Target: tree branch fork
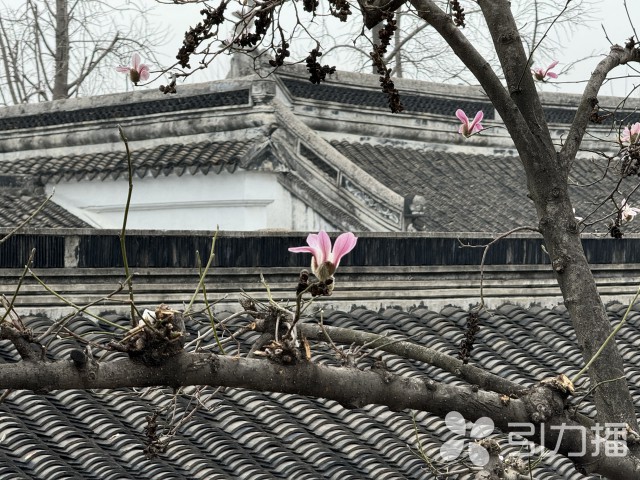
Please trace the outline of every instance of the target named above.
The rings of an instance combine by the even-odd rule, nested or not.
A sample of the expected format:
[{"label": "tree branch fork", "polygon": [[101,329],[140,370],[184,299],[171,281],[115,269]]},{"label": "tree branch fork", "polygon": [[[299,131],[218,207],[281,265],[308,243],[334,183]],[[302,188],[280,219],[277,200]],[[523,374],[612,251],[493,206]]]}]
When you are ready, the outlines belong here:
[{"label": "tree branch fork", "polygon": [[[580,428],[586,432],[586,451],[582,460],[573,458],[587,471],[612,472],[630,478],[640,478],[640,468],[633,456],[611,458],[604,455],[604,449],[595,447],[599,441],[566,407],[566,395],[548,385],[540,384],[529,389],[519,398],[513,398],[470,385],[454,386],[415,376],[401,376],[379,369],[361,370],[350,367],[341,367],[302,361],[292,365],[283,365],[269,360],[227,356],[210,353],[195,353],[183,352],[164,360],[161,365],[150,366],[128,357],[99,363],[62,360],[50,362],[32,358],[28,361],[0,365],[0,387],[8,389],[25,389],[39,391],[66,389],[113,389],[126,385],[132,387],[168,386],[175,388],[193,385],[207,385],[250,389],[256,391],[287,393],[332,399],[349,408],[360,408],[370,404],[385,405],[394,410],[413,409],[431,412],[444,417],[450,411],[458,411],[470,422],[484,416],[492,418],[496,426],[504,432],[515,431],[522,435],[522,423],[532,424],[531,432],[523,437],[538,442],[543,429],[547,448],[557,448],[562,453],[582,451],[584,438],[574,432]],[[570,432],[558,439],[557,425],[564,425]]]}]

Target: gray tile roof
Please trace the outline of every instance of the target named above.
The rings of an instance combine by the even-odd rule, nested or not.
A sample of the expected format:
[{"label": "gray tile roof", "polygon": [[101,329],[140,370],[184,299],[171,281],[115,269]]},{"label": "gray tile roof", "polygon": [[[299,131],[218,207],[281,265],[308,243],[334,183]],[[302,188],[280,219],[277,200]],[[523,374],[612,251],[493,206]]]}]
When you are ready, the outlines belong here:
[{"label": "gray tile roof", "polygon": [[[618,123],[628,124],[638,122],[640,121],[640,113],[634,110],[617,109],[617,105],[606,105],[610,108],[603,108],[598,112],[602,117],[602,123],[606,125],[610,124],[613,119]],[[546,118],[549,123],[572,123],[575,116],[576,108],[548,107],[544,107]]]},{"label": "gray tile roof", "polygon": [[[133,147],[131,155],[134,174],[140,178],[150,174],[154,176],[175,174],[179,176],[186,172],[193,174],[214,172],[219,173],[223,169],[232,172],[239,167],[245,167],[248,160],[246,155],[252,145],[252,141],[234,141],[212,142],[205,141],[200,143],[162,145],[151,148],[137,150]],[[126,153],[123,149],[115,152],[100,152],[57,157],[36,157],[18,160],[0,162],[0,174],[7,173],[30,175],[44,182],[77,179],[75,180],[87,179],[115,179],[126,175],[128,171]]]},{"label": "gray tile roof", "polygon": [[[17,194],[13,192],[0,192],[0,225],[7,228],[16,227],[32,215],[47,197],[43,194]],[[39,228],[88,228],[88,224],[50,200],[39,213],[29,221],[28,226]]]},{"label": "gray tile roof", "polygon": [[[307,81],[288,78],[283,78],[283,83],[294,97],[298,97],[326,102],[332,102],[383,109],[389,111],[389,104],[386,95],[379,90],[360,88],[353,86],[339,86],[325,83],[317,85]],[[495,109],[491,103],[486,101],[469,100],[465,101],[430,95],[415,95],[400,92],[401,100],[405,108],[404,112],[421,112],[449,116],[453,116],[458,108],[474,112],[478,110],[483,110],[486,119],[495,119]]]},{"label": "gray tile roof", "polygon": [[[379,90],[360,88],[354,85],[338,86],[332,83],[326,83],[315,85],[308,81],[283,77],[282,81],[293,96],[313,100],[334,102],[352,105],[372,107],[388,111],[388,98]],[[421,95],[404,93],[400,90],[400,98],[405,108],[405,112],[421,112],[453,117],[458,107],[468,112],[483,110],[486,119],[495,119],[495,109],[489,101],[464,100],[426,94]],[[610,124],[612,119],[626,124],[640,121],[640,113],[634,110],[617,109],[617,105],[607,105],[603,104],[599,114],[606,116],[602,119],[604,124]],[[575,115],[575,107],[546,106],[544,109],[548,123],[571,123]],[[615,111],[615,115],[609,114]]]},{"label": "gray tile roof", "polygon": [[[59,391],[40,396],[28,391],[15,391],[0,406],[0,478],[65,479],[69,478],[96,479],[157,478],[183,479],[272,478],[407,479],[432,478],[422,461],[410,449],[417,447],[411,411],[393,412],[386,407],[371,405],[361,409],[348,409],[333,401],[273,393],[261,393],[232,388],[216,392],[207,387],[199,396],[209,409],[200,408],[181,428],[166,450],[153,460],[144,457],[146,416],[160,410],[160,425],[174,405],[170,389],[79,391]],[[471,362],[524,385],[558,373],[575,374],[582,365],[582,359],[565,309],[523,308],[507,305],[481,315],[481,328]],[[325,312],[325,324],[358,329],[406,339],[455,355],[463,335],[467,312],[450,306],[437,313],[423,306],[410,312],[394,309],[376,312],[360,308],[349,312]],[[625,359],[630,388],[636,403],[640,407],[640,360],[636,346],[640,340],[640,312],[635,308],[618,335],[618,344]],[[435,367],[385,353],[381,357],[391,372],[403,375],[420,376],[447,383],[462,383],[456,377]],[[416,412],[415,418],[424,449],[435,458],[442,443],[452,437],[441,418],[425,412]],[[534,473],[535,479],[584,479],[567,459],[549,453]],[[110,327],[99,327],[85,318],[75,317],[69,325],[74,331],[100,343],[112,339]],[[53,342],[48,354],[54,358],[68,358],[70,349],[79,347],[73,339]],[[189,321],[188,328],[194,339],[197,332],[207,335],[205,342],[213,341],[205,319]],[[313,362],[334,363],[336,358],[326,346],[314,346]],[[0,363],[17,361],[17,354],[5,340],[0,343]],[[51,321],[41,317],[27,317],[23,321],[36,332],[44,330]],[[620,321],[625,309],[620,303],[608,306],[608,312],[614,326]],[[243,356],[258,335],[249,332],[241,337]],[[187,395],[177,398],[178,415],[190,408]],[[588,397],[580,406],[584,414],[594,414]],[[516,449],[500,437],[505,454]],[[243,325],[246,320],[236,319],[230,325],[231,330]],[[125,324],[127,319],[107,314],[110,320]],[[370,369],[371,361],[364,359],[359,366]],[[122,354],[108,353],[108,359]]]},{"label": "gray tile roof", "polygon": [[[426,231],[486,231],[490,232],[507,231],[515,227],[526,225],[537,225],[534,208],[527,196],[524,172],[519,158],[514,156],[497,156],[404,148],[334,140],[330,143],[341,153],[392,190],[405,197],[420,195],[426,200],[426,215],[419,220]],[[575,160],[571,174],[571,180],[589,187],[569,187],[577,214],[581,216],[593,210],[598,201],[607,197],[616,183],[611,172],[601,182],[603,171],[589,160]],[[632,222],[624,226],[625,232],[636,232],[640,226]],[[599,231],[606,231],[602,224]]]},{"label": "gray tile roof", "polygon": [[204,108],[212,108],[224,106],[249,104],[249,89],[243,89],[224,92],[208,93],[204,94],[187,96],[162,97],[155,100],[136,102],[122,103],[113,105],[39,113],[35,115],[20,115],[12,117],[0,117],[0,131],[29,128],[112,119],[118,119],[137,116],[166,113]]}]

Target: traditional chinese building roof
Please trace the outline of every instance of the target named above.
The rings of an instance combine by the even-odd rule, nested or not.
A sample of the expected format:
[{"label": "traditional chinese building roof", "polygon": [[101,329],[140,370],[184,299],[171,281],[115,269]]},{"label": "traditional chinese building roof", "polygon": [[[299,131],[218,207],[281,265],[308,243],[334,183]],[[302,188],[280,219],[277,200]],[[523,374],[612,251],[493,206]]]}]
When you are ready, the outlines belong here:
[{"label": "traditional chinese building roof", "polygon": [[85,228],[89,225],[52,201],[48,201],[42,184],[33,177],[13,171],[8,174],[0,174],[0,224],[6,227],[16,227],[24,223],[36,228]]},{"label": "traditional chinese building roof", "polygon": [[[250,168],[248,153],[253,143],[249,141],[234,141],[212,142],[205,141],[196,143],[161,145],[151,148],[137,150],[132,157],[133,172],[139,179],[149,175],[153,176],[174,174],[180,176],[186,172],[191,174],[202,173],[220,173],[223,169],[232,172],[237,168]],[[0,172],[11,171],[24,175],[29,175],[42,181],[56,183],[62,180],[91,180],[95,179],[112,180],[128,175],[127,157],[125,151],[112,151],[110,152],[83,153],[61,157],[35,157],[13,162],[0,163]]]},{"label": "traditional chinese building roof", "polygon": [[[360,142],[352,140],[332,140],[331,145],[343,155],[372,176],[380,180],[385,186],[407,199],[407,207],[413,214],[413,225],[415,229],[436,232],[452,232],[464,227],[471,232],[495,232],[508,231],[517,226],[537,226],[534,206],[523,186],[526,182],[519,158],[511,152],[504,155],[489,155],[481,153],[470,153],[462,155],[458,152],[445,149],[399,147],[391,143],[378,143]],[[604,164],[594,161],[582,160],[573,165],[569,190],[577,215],[584,216],[593,211],[598,202],[608,198],[611,193],[611,187],[616,184],[617,167],[610,169]],[[633,221],[624,226],[626,233],[637,233],[640,226]],[[633,190],[634,180],[630,177],[621,183],[621,191],[628,187],[628,191]],[[600,232],[606,233],[606,225],[596,225]]]},{"label": "traditional chinese building roof", "polygon": [[[228,388],[220,391],[208,386],[200,391],[201,407],[181,425],[164,452],[149,460],[143,451],[148,444],[144,430],[155,411],[160,426],[175,413],[178,419],[194,407],[188,396],[196,391],[188,387],[175,400],[170,389],[156,388],[89,391],[71,390],[36,394],[28,391],[13,391],[0,405],[0,477],[55,480],[72,478],[93,479],[155,478],[190,479],[353,478],[400,479],[433,478],[425,462],[416,455],[418,438],[426,454],[437,464],[439,448],[455,436],[441,418],[425,412],[393,411],[386,407],[373,405],[355,409],[330,400]],[[496,374],[525,385],[561,372],[570,376],[577,373],[583,362],[565,309],[525,308],[507,304],[481,315],[481,325],[471,362]],[[467,311],[451,306],[438,311],[422,307],[411,310],[389,309],[378,312],[360,308],[349,311],[325,311],[324,324],[374,332],[395,339],[407,339],[455,356],[464,334]],[[635,308],[617,336],[635,403],[640,405],[640,360],[635,350],[640,338],[640,314]],[[394,373],[454,384],[464,383],[446,371],[380,351],[373,356]],[[585,479],[568,459],[548,452],[532,474],[535,479]],[[113,329],[77,315],[67,324],[70,329],[98,343],[110,340]],[[187,323],[190,339],[204,333],[206,343],[212,342],[208,318],[197,317]],[[70,350],[80,346],[73,338],[54,342],[48,352],[50,358],[68,358]],[[314,348],[313,362],[334,364],[337,358],[327,345]],[[39,333],[52,323],[45,317],[24,317],[25,326]],[[0,363],[18,361],[18,355],[6,340],[0,343]],[[607,310],[614,327],[620,321],[626,307],[613,303]],[[249,332],[241,337],[241,355],[245,355],[259,334]],[[579,411],[591,416],[595,411],[588,397],[580,402]],[[521,447],[508,445],[506,437],[497,436],[505,455]],[[108,320],[125,325],[129,322],[122,316],[105,314]],[[238,318],[228,326],[234,330],[249,320]],[[365,358],[358,363],[361,368],[371,368],[373,359]],[[111,359],[121,354],[110,352],[106,358]],[[471,474],[461,474],[460,479],[472,478]]]},{"label": "traditional chinese building roof", "polygon": [[[116,127],[120,124],[130,141],[135,174],[139,177],[198,175],[254,169],[273,173],[288,193],[338,229],[370,231],[404,231],[408,229],[449,232],[474,231],[495,232],[536,223],[530,202],[526,198],[524,174],[503,123],[480,88],[399,79],[397,83],[406,111],[391,115],[385,95],[380,92],[377,76],[339,72],[320,85],[311,84],[304,69],[293,65],[268,76],[246,75],[200,85],[182,86],[174,97],[152,90],[5,108],[0,114],[0,174],[21,173],[50,185],[63,181],[119,181],[127,171],[123,145]],[[572,174],[574,182],[573,197],[578,216],[584,216],[610,194],[610,181],[593,182],[600,176],[608,180],[619,170],[584,154],[574,164]],[[579,96],[543,93],[542,97],[553,134],[560,142],[568,130]],[[602,97],[599,106],[605,123],[589,127],[601,138],[615,139],[610,122],[614,117],[627,123],[640,120],[633,98],[616,110],[621,100]],[[454,115],[455,109],[484,110],[486,131],[467,140],[457,134],[458,122]],[[610,148],[606,143],[588,137],[584,147],[593,150]],[[605,207],[593,217],[610,214],[612,204],[604,202]],[[634,231],[631,223],[625,230]]]},{"label": "traditional chinese building roof", "polygon": [[[152,460],[145,457],[147,418],[157,412],[159,428],[174,409],[178,418],[194,406],[187,396],[196,390],[188,387],[175,399],[171,389],[28,392],[14,391],[0,403],[0,478],[68,479],[172,478],[176,479],[245,478],[377,478],[399,479],[434,478],[424,461],[415,455],[418,437],[430,460],[437,460],[441,445],[456,437],[441,418],[426,412],[394,411],[376,404],[357,409],[328,400],[231,388],[220,390],[208,387],[200,391],[201,407],[185,421],[165,450]],[[362,234],[357,248],[342,260],[334,294],[317,302],[325,311],[304,321],[315,322],[321,314],[325,325],[356,329],[406,340],[455,356],[464,335],[469,308],[478,302],[480,248],[462,248],[461,243],[479,244],[482,238],[456,238],[404,232]],[[559,302],[559,290],[550,274],[540,239],[515,235],[496,244],[486,255],[484,294],[489,310],[483,312],[471,363],[524,386],[561,372],[571,377],[584,365],[565,307],[549,307]],[[25,255],[36,246],[35,272],[56,292],[78,306],[103,300],[93,311],[112,323],[128,326],[126,292],[112,296],[112,308],[103,303],[123,279],[117,232],[89,230],[31,230],[10,237],[0,250],[0,283],[4,291],[11,292],[22,274]],[[267,301],[264,285],[258,281],[262,272],[274,299],[292,298],[300,268],[307,266],[308,256],[289,253],[286,246],[302,244],[305,234],[266,232],[259,234],[222,232],[216,242],[218,255],[205,284],[219,321],[235,311],[240,290],[260,301]],[[126,239],[138,308],[152,308],[163,302],[179,308],[189,300],[198,281],[196,252],[209,252],[212,240],[205,235],[189,233],[130,232]],[[612,299],[631,299],[637,288],[639,248],[635,237],[618,240],[590,237],[583,240],[613,327],[618,325],[626,308]],[[38,334],[69,312],[69,307],[27,275],[14,302],[26,327]],[[459,385],[464,381],[439,368],[381,351],[358,361],[361,368],[372,368],[374,360],[382,360],[389,372]],[[634,307],[616,339],[624,359],[632,395],[640,407],[640,357],[636,354],[640,335],[640,307]],[[568,459],[548,453],[533,473],[535,479],[583,479]],[[77,334],[100,344],[113,339],[114,328],[77,313],[66,325]],[[188,343],[202,335],[202,345],[213,345],[208,318],[200,314],[187,321]],[[70,351],[84,346],[72,338],[53,339],[47,353],[49,359],[69,359]],[[328,345],[314,343],[312,361],[335,364],[338,359]],[[17,361],[19,356],[9,341],[0,341],[0,363]],[[240,355],[246,355],[260,334],[248,330],[239,337]],[[249,318],[230,319],[223,337],[248,323]],[[577,406],[583,414],[593,415],[594,408],[588,396]],[[505,455],[518,449],[499,436]],[[106,361],[123,354],[109,351]],[[226,344],[230,354],[235,341]],[[614,248],[601,248],[608,241]]]},{"label": "traditional chinese building roof", "polygon": [[137,117],[144,115],[169,114],[197,109],[249,104],[249,89],[241,89],[221,93],[217,92],[192,95],[187,97],[170,97],[161,101],[153,100],[127,103],[127,95],[123,95],[120,102],[112,104],[48,111],[0,118],[0,131],[28,129],[61,125],[69,126],[87,122]]}]

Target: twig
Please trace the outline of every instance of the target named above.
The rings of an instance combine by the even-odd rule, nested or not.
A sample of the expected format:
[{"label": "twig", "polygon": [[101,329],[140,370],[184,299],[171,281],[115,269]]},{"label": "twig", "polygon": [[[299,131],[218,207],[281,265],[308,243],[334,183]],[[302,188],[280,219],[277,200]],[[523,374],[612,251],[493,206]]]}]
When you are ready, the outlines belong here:
[{"label": "twig", "polygon": [[261,282],[265,288],[267,292],[267,296],[269,301],[269,304],[277,310],[293,318],[294,313],[288,310],[281,306],[273,299],[269,285],[264,277],[262,273],[260,275]]},{"label": "twig", "polygon": [[621,375],[621,376],[614,378],[601,381],[596,384],[590,388],[586,395],[588,395],[594,391],[596,389],[605,384],[617,381],[626,379],[626,375]]},{"label": "twig", "polygon": [[135,315],[136,311],[133,293],[132,279],[130,274],[125,242],[126,238],[126,228],[133,187],[133,175],[130,151],[127,138],[122,128],[119,124],[118,129],[121,139],[125,145],[128,169],[128,188],[127,199],[124,214],[122,228],[120,235],[120,242],[121,252],[128,288],[131,305],[130,310],[132,329],[136,327],[137,323],[135,319]]},{"label": "twig", "polygon": [[65,323],[76,315],[85,311],[89,308],[101,302],[109,299],[113,296],[121,292],[124,287],[124,282],[122,282],[117,289],[112,292],[106,296],[96,300],[88,304],[81,308],[77,311],[71,314],[65,316],[51,325],[47,330],[38,337],[38,342],[42,341],[46,336],[54,332],[55,328],[65,328]]},{"label": "twig", "polygon": [[[253,322],[246,326],[242,327],[228,337],[221,339],[219,343],[224,344],[231,342],[229,341],[236,340],[238,336],[250,331],[254,331],[256,330],[255,326],[257,325]],[[213,349],[216,345],[211,344],[206,346],[202,347],[201,351],[207,351]]]},{"label": "twig", "polygon": [[[205,304],[205,310],[210,320],[210,324],[215,340],[219,347],[222,354],[224,355],[226,354],[217,334],[217,328],[215,322],[215,318],[212,311],[208,300],[205,283],[203,281],[202,286],[203,297]],[[201,279],[205,276],[203,271],[200,256],[198,251],[196,254],[200,276]],[[212,249],[212,255],[213,253],[213,247]]]},{"label": "twig", "polygon": [[635,27],[630,15],[629,12],[627,4],[627,0],[624,0],[623,3],[627,18],[633,31],[636,43],[639,39]]},{"label": "twig", "polygon": [[[529,66],[534,53],[544,40],[553,26],[556,22],[564,13],[567,9],[569,5],[572,0],[567,0],[563,8],[560,12],[549,25],[547,29],[540,39],[531,51],[528,57],[527,62],[527,66]],[[526,68],[522,73],[520,78],[518,82],[518,90],[526,72]]]},{"label": "twig", "polygon": [[473,248],[484,248],[483,254],[481,259],[480,270],[480,304],[476,308],[478,312],[484,307],[484,265],[489,248],[495,243],[500,240],[516,232],[526,230],[532,231],[540,233],[539,228],[528,226],[521,226],[523,227],[518,227],[500,235],[487,244],[485,245],[471,245],[462,243],[458,238],[458,240],[462,247]]},{"label": "twig", "polygon": [[[244,315],[251,316],[259,316],[261,312],[251,311],[241,311],[233,314],[217,322],[219,327],[225,327],[226,323],[236,318],[240,317]],[[195,339],[185,344],[185,349],[186,349],[198,343],[206,334],[204,335],[200,335]],[[213,344],[202,348],[202,350],[207,350],[213,348]]]},{"label": "twig", "polygon": [[314,301],[315,297],[313,297],[305,304],[304,308],[301,308],[302,300],[303,295],[308,291],[315,285],[317,285],[317,283],[310,284],[302,291],[296,296],[296,308],[294,316],[291,324],[288,330],[285,335],[286,338],[293,330],[295,326],[300,319],[301,313]]},{"label": "twig", "polygon": [[[67,305],[75,309],[79,312],[84,311],[83,307],[80,307],[74,303],[64,297],[55,291],[50,287],[41,279],[30,269],[28,270],[30,275],[44,288],[50,293],[63,302]],[[123,330],[128,331],[129,329],[108,320],[104,318],[89,312],[84,312],[89,316],[97,320],[105,323],[115,328]]]},{"label": "twig", "polygon": [[[14,307],[10,305],[8,300],[7,300],[6,296],[2,295],[0,297],[0,303],[5,310],[7,311],[11,321],[14,327],[23,332],[25,329],[24,325],[16,311]],[[0,326],[3,324],[0,322]]]},{"label": "twig", "polygon": [[[112,351],[112,348],[107,345],[102,345],[87,339],[76,333],[71,330],[65,326],[62,326],[61,329],[65,331],[68,335],[74,338],[79,341],[87,344],[98,349],[102,349],[108,351]],[[89,333],[91,332],[86,332]]]},{"label": "twig", "polygon": [[414,410],[412,413],[412,421],[414,429],[416,443],[419,454],[418,456],[427,464],[427,466],[432,473],[432,474],[436,475],[439,473],[438,469],[434,466],[426,453],[423,448],[421,438],[420,440],[419,432],[416,420],[416,415]]},{"label": "twig", "polygon": [[[206,387],[202,387],[197,389],[191,398],[195,399],[196,405],[190,410],[188,414],[183,414],[181,418],[175,423],[175,409],[174,412],[173,417],[170,423],[171,426],[165,435],[170,437],[175,435],[181,426],[188,422],[198,410],[199,406],[211,411],[211,408],[207,407],[205,403],[220,391],[222,387],[217,387],[210,393],[206,399],[201,401],[199,397],[202,390]],[[190,403],[185,410],[185,411],[189,411]]]},{"label": "twig", "polygon": [[17,286],[10,301],[7,306],[5,306],[6,311],[0,320],[0,325],[4,322],[9,313],[13,308],[16,299],[25,277],[28,272],[32,262],[35,255],[36,249],[34,248],[30,251],[30,255],[21,275]]},{"label": "twig", "polygon": [[220,227],[216,226],[216,230],[214,235],[212,238],[212,244],[210,254],[207,263],[203,272],[201,272],[199,282],[195,291],[188,305],[185,309],[183,315],[188,315],[195,300],[200,290],[204,284],[206,275],[207,275],[213,261],[215,257],[215,246],[218,234],[219,228]]},{"label": "twig", "polygon": [[0,240],[0,245],[2,244],[15,234],[21,229],[29,222],[40,212],[53,196],[55,192],[55,188],[50,195],[41,203],[35,211],[21,223],[7,234]]},{"label": "twig", "polygon": [[13,389],[6,389],[0,396],[0,404],[4,402],[4,400],[15,390]]},{"label": "twig", "polygon": [[[282,307],[273,299],[269,285],[264,277],[262,273],[260,273],[261,282],[264,286],[267,292],[267,296],[269,301],[269,304],[278,311],[283,313],[292,320],[292,325],[287,331],[285,337],[289,335],[293,329],[293,326],[295,326],[295,318],[294,313]],[[279,342],[280,315],[276,315],[275,336],[275,341]]]}]

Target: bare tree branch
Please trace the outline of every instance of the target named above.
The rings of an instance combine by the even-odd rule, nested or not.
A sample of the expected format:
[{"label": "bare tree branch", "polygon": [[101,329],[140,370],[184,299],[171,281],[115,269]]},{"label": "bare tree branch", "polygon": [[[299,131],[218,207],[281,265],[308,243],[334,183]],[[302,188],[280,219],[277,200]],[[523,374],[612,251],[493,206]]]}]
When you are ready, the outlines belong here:
[{"label": "bare tree branch", "polygon": [[[465,364],[460,360],[432,349],[407,341],[396,341],[390,342],[390,338],[362,331],[337,327],[323,326],[306,323],[301,323],[297,326],[306,338],[316,340],[330,340],[338,343],[363,345],[368,344],[369,348],[375,348],[436,366],[455,375],[459,376],[471,384],[476,385],[483,389],[509,395],[521,392],[527,387],[515,383],[474,366]],[[269,322],[262,320],[255,320],[255,330],[261,332],[269,332]]]},{"label": "bare tree branch", "polygon": [[528,74],[530,66],[514,19],[510,9],[508,0],[480,0],[478,3],[485,17],[508,87],[510,95],[521,112],[526,112],[524,118],[532,135],[543,143],[550,152],[555,152],[549,133],[544,112],[532,77]]},{"label": "bare tree branch", "polygon": [[583,93],[565,143],[560,152],[560,158],[566,169],[571,164],[579,148],[587,128],[590,116],[597,103],[597,96],[599,91],[609,72],[618,66],[630,62],[640,62],[640,49],[631,46],[623,48],[618,45],[613,45],[608,55],[598,63],[591,76]]},{"label": "bare tree branch", "polygon": [[517,146],[524,149],[535,149],[531,136],[527,134],[529,129],[521,113],[502,85],[499,78],[482,56],[453,23],[450,16],[440,9],[433,0],[412,0],[412,4],[416,10],[418,15],[435,28],[449,45],[457,56],[474,75],[478,80],[495,107],[499,111]]},{"label": "bare tree branch", "polygon": [[[496,426],[508,432],[516,422],[529,422],[544,426],[546,443],[553,448],[559,441],[561,452],[581,451],[583,446],[582,427],[563,412],[563,398],[549,387],[540,385],[523,398],[506,401],[497,394],[467,387],[457,387],[419,378],[399,376],[374,370],[363,371],[352,368],[327,366],[306,362],[286,366],[268,361],[206,354],[183,353],[166,360],[160,369],[127,359],[120,359],[99,364],[99,368],[76,367],[73,361],[41,362],[24,362],[0,365],[0,384],[7,389],[24,389],[37,390],[118,388],[123,385],[138,387],[168,385],[174,388],[190,385],[205,385],[247,388],[252,390],[291,393],[332,399],[344,405],[359,407],[371,404],[387,405],[393,409],[420,409],[443,415],[454,409],[470,420],[476,420],[482,416],[493,418]],[[640,473],[640,468],[631,457],[608,457],[604,452],[602,441],[587,431],[586,453],[583,467],[588,471],[619,475],[615,478],[636,478]],[[576,428],[580,431],[565,430],[560,440],[552,428],[562,424]],[[549,412],[542,417],[540,412]]]}]

